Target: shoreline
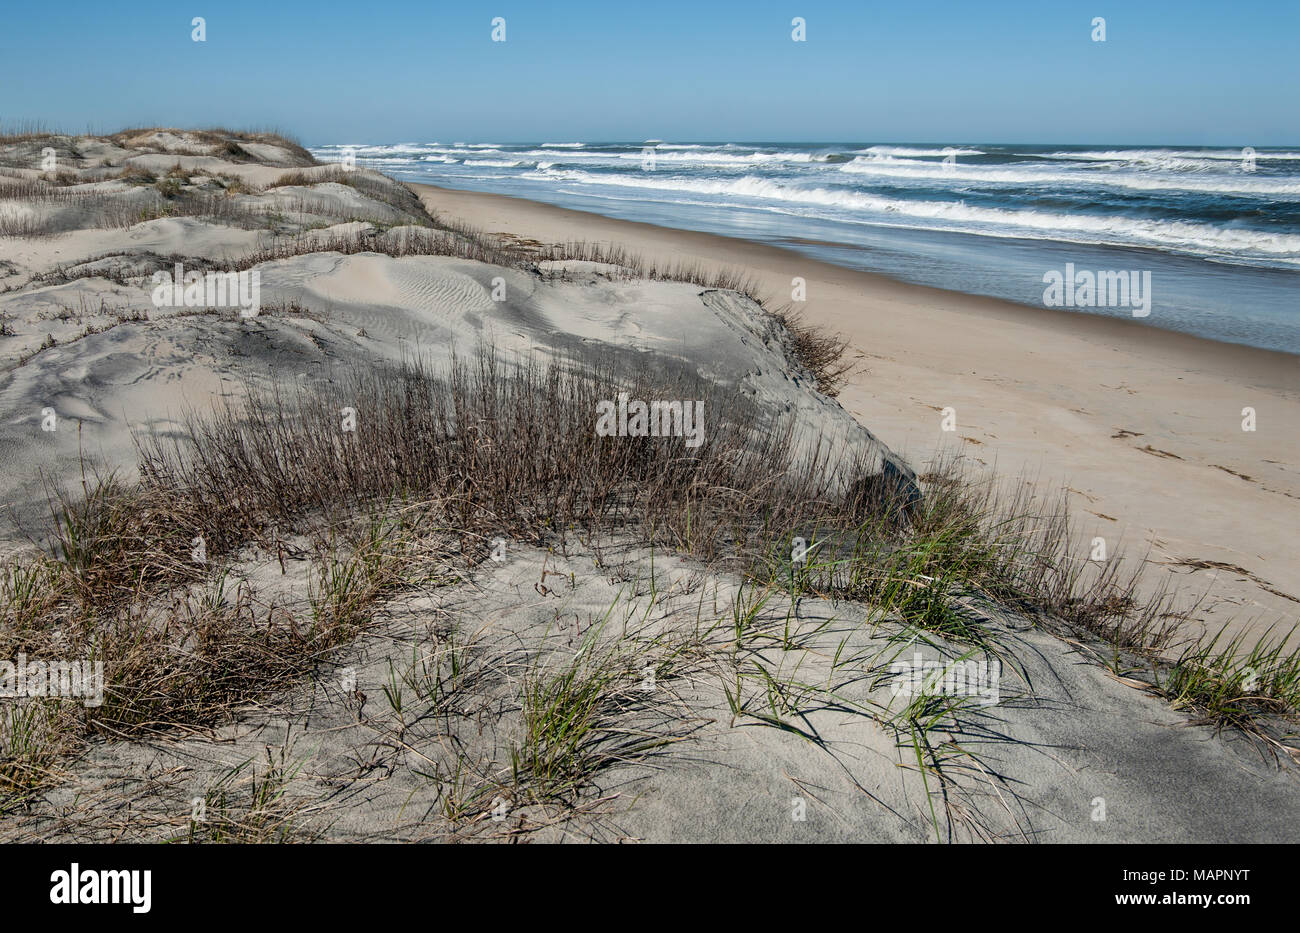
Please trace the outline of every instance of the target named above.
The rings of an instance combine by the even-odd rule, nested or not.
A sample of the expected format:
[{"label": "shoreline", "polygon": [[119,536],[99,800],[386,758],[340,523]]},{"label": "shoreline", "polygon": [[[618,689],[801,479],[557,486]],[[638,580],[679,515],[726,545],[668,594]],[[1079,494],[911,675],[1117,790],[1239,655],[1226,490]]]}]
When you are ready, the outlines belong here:
[{"label": "shoreline", "polygon": [[[1300,359],[1289,353],[1208,339],[1135,321],[1033,306],[904,282],[820,260],[771,244],[612,218],[506,195],[406,183],[430,207],[486,232],[545,242],[584,240],[618,243],[650,259],[743,269],[752,275],[761,293],[786,303],[794,275],[806,279],[807,303],[797,307],[807,322],[844,335],[864,368],[850,376],[837,400],[894,451],[918,464],[937,455],[956,454],[1001,474],[1035,476],[1046,490],[1065,485],[1082,531],[1127,544],[1132,554],[1164,566],[1182,590],[1211,593],[1201,612],[1210,628],[1229,621],[1259,633],[1272,622],[1300,622],[1300,566],[1292,558],[1288,520],[1300,499]],[[940,424],[943,409],[955,409],[956,430],[945,433]],[[1256,409],[1256,431],[1242,431],[1243,407]]]},{"label": "shoreline", "polygon": [[[988,295],[920,283],[911,283],[882,272],[861,269],[827,260],[818,260],[834,266],[838,266],[900,284],[911,284],[945,294],[955,294],[975,298],[983,298],[1035,313],[1063,314],[1072,319],[1083,318],[1107,321],[1120,327],[1134,327],[1203,341],[1218,347],[1239,347],[1276,355],[1285,363],[1300,363],[1300,342],[1294,351],[1224,339],[1173,328],[1162,327],[1149,322],[1150,316],[1142,318],[1091,313],[1087,310],[1072,310],[1062,307],[1053,308],[1044,304],[1021,301],[1011,298]],[[871,247],[850,243],[790,236],[783,241],[791,246],[774,245],[775,247],[802,255],[796,246],[804,243],[811,248],[827,248],[844,251],[869,251]],[[1189,258],[1150,247],[1137,245],[1124,247],[1098,244],[1090,248],[1113,250],[1123,249],[1125,253],[1137,255],[1150,255],[1157,258]],[[1037,245],[1046,241],[1008,237],[992,238],[1000,242]],[[1291,271],[1273,267],[1245,267],[1250,271],[1291,275]]]},{"label": "shoreline", "polygon": [[[912,293],[916,301],[957,299],[953,311],[1003,317],[1014,322],[1070,331],[1073,336],[1140,341],[1149,348],[1187,354],[1207,364],[1227,355],[1235,365],[1263,369],[1271,385],[1300,393],[1300,350],[1294,353],[1216,339],[1160,327],[1140,319],[1122,318],[1026,304],[1010,300],[909,282],[877,272],[862,270],[805,255],[796,249],[760,241],[618,218],[511,195],[450,188],[418,182],[401,182],[413,190],[435,192],[437,200],[460,207],[476,202],[496,204],[516,217],[524,213],[546,213],[578,223],[591,222],[593,226],[611,225],[641,232],[645,237],[670,236],[676,239],[694,241],[713,250],[752,254],[736,263],[741,265],[766,252],[775,260],[801,264],[851,275],[876,284],[876,288],[896,290],[899,294]],[[803,238],[804,243],[860,249],[852,245]],[[471,208],[476,213],[483,211],[483,205]],[[1158,346],[1161,341],[1171,344],[1166,349]]]}]

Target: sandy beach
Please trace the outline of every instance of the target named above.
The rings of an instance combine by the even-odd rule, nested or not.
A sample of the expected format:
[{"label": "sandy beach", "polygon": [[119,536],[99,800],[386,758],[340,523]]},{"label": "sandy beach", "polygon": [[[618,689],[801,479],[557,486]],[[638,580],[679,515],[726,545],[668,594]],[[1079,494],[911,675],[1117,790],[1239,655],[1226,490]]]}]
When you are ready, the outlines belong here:
[{"label": "sandy beach", "polygon": [[[839,395],[840,403],[893,449],[919,466],[941,451],[954,451],[1005,476],[1023,473],[1040,479],[1043,490],[1067,484],[1086,548],[1095,534],[1148,557],[1189,594],[1210,593],[1198,614],[1210,629],[1225,622],[1258,633],[1275,624],[1285,632],[1300,619],[1300,565],[1294,545],[1300,491],[1300,356],[1196,338],[1134,322],[1016,304],[893,281],[759,243],[620,220],[511,197],[412,184],[427,206],[488,231],[549,243],[584,241],[620,244],[645,257],[744,269],[777,304],[790,301],[793,277],[807,280],[806,319],[845,335],[863,363]],[[1255,409],[1257,431],[1242,431],[1243,407]],[[955,431],[942,431],[943,408],[955,409]]]},{"label": "sandy beach", "polygon": [[[1289,536],[1298,464],[1295,358],[1077,314],[1056,313],[900,283],[804,258],[794,251],[493,196],[408,185],[368,168],[325,164],[276,134],[144,129],[108,136],[19,136],[0,147],[0,840],[290,841],[1164,842],[1295,841],[1294,660],[1268,656],[1249,670],[1231,645],[1185,654],[1161,635],[1232,621],[1250,635],[1294,618],[1299,587]],[[1153,561],[1145,587],[1177,583],[1183,604],[1214,584],[1210,600],[1186,620],[1084,558],[1100,538]],[[978,474],[1035,479],[1042,503],[999,504],[980,498]],[[822,335],[849,339],[858,370],[838,393]],[[1052,533],[1054,493],[1068,485],[1074,537]],[[959,479],[925,464],[959,453],[975,473]],[[63,171],[51,179],[28,166],[48,147]],[[630,409],[684,414],[651,430]],[[793,279],[802,279],[808,301],[788,316]],[[1241,408],[1257,411],[1258,431],[1241,431]]]}]

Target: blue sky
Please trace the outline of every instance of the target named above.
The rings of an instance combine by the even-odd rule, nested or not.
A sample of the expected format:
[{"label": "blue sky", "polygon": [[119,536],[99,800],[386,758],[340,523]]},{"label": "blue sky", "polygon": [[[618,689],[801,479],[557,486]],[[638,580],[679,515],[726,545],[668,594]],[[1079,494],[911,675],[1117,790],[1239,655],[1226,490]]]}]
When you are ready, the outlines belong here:
[{"label": "blue sky", "polygon": [[[1159,143],[1269,146],[1300,142],[1300,3],[1101,0],[843,2],[641,2],[637,0],[492,2],[299,2],[295,0],[92,3],[72,0],[58,4],[12,4],[0,37],[0,122],[34,120],[75,131],[137,125],[281,127],[313,145],[326,142],[680,140]],[[790,22],[797,15],[807,21],[807,42],[792,42]],[[207,42],[190,41],[193,16],[206,17]],[[490,41],[492,17],[505,17],[507,42]],[[1094,16],[1106,17],[1107,42],[1090,40]]]}]

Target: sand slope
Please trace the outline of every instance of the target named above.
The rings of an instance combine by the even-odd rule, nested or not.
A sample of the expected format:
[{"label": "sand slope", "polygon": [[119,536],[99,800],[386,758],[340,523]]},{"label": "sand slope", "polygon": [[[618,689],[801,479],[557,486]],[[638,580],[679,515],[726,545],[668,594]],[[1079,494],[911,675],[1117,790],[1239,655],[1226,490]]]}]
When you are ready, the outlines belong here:
[{"label": "sand slope", "polygon": [[[251,383],[290,386],[305,378],[327,378],[341,367],[419,355],[437,367],[488,342],[504,353],[561,361],[577,354],[622,356],[630,370],[652,357],[658,365],[742,391],[775,417],[790,417],[846,454],[896,458],[837,404],[816,392],[813,379],[793,362],[782,331],[749,299],[685,284],[630,282],[616,271],[551,263],[527,272],[434,256],[315,253],[255,264],[261,283],[261,311],[246,318],[236,308],[160,307],[153,304],[151,274],[183,268],[220,271],[240,267],[242,257],[277,244],[357,234],[396,238],[424,219],[418,204],[401,185],[370,172],[366,189],[327,181],[308,187],[289,185],[237,196],[243,226],[199,216],[158,218],[115,230],[88,225],[41,237],[0,239],[0,260],[7,272],[0,304],[6,334],[0,337],[0,504],[29,519],[41,514],[43,474],[57,480],[79,478],[83,457],[88,467],[131,471],[135,460],[131,431],[169,431],[191,409],[202,410]],[[192,179],[192,188],[229,175],[270,185],[284,172],[269,165],[232,163],[217,158],[141,152],[143,145],[182,147],[175,134],[133,140],[131,149],[104,149],[81,139],[69,151],[85,151],[79,171],[90,177],[115,156],[125,167],[210,172]],[[120,181],[105,197],[129,198],[135,189]],[[50,409],[57,415],[54,431],[42,431]],[[326,166],[304,171],[324,178]],[[261,217],[267,230],[249,228]]]},{"label": "sand slope", "polygon": [[[0,822],[3,838],[160,840],[190,833],[193,801],[223,787],[230,819],[248,818],[253,780],[281,761],[292,774],[276,807],[266,811],[301,837],[341,841],[434,841],[475,840],[706,842],[1297,842],[1300,782],[1244,740],[1189,723],[1162,703],[1107,674],[1089,656],[1010,617],[985,617],[1008,657],[996,705],[968,704],[922,738],[888,722],[908,701],[891,694],[888,663],[915,650],[952,660],[965,650],[938,641],[916,647],[896,624],[868,625],[868,607],[804,600],[796,609],[778,595],[756,616],[746,648],[735,654],[730,625],[733,608],[753,600],[735,581],[674,557],[616,544],[594,552],[575,541],[567,556],[510,543],[503,563],[486,562],[460,585],[391,601],[377,630],[335,658],[312,685],[248,712],[213,735],[94,745],[37,813]],[[519,690],[536,673],[564,671],[595,631],[596,643],[630,651],[610,734],[590,750],[614,756],[594,771],[576,803],[517,801],[510,752],[525,741]],[[250,553],[237,572],[259,582],[261,596],[292,606],[307,590],[305,563],[291,560],[283,577],[274,555]],[[449,701],[416,697],[410,675],[445,660],[454,645],[467,672]],[[699,646],[694,660],[667,668],[648,686],[641,672],[679,641]],[[773,725],[767,678],[788,686],[791,708]],[[628,737],[663,742],[643,754],[627,750]],[[400,715],[385,690],[396,682],[404,692]],[[916,760],[919,743],[928,767],[923,776]],[[726,694],[739,689],[738,713]]]},{"label": "sand slope", "polygon": [[[1095,535],[1127,542],[1134,557],[1150,551],[1153,585],[1164,577],[1193,594],[1211,594],[1198,614],[1211,629],[1228,622],[1256,634],[1275,624],[1283,633],[1300,622],[1300,564],[1294,544],[1300,489],[1300,356],[1214,342],[1127,321],[1021,305],[898,282],[807,258],[794,251],[723,237],[629,222],[504,196],[412,185],[431,208],[452,213],[486,230],[547,242],[587,241],[619,245],[662,263],[680,261],[744,270],[779,304],[790,300],[793,277],[806,279],[808,319],[846,335],[861,355],[862,369],[841,392],[838,400],[889,446],[920,465],[940,451],[956,452],[1005,474],[1039,476],[1045,489],[1068,484],[1084,549]],[[1242,408],[1256,411],[1256,431],[1242,431]],[[943,408],[955,409],[955,432],[942,431]]]}]

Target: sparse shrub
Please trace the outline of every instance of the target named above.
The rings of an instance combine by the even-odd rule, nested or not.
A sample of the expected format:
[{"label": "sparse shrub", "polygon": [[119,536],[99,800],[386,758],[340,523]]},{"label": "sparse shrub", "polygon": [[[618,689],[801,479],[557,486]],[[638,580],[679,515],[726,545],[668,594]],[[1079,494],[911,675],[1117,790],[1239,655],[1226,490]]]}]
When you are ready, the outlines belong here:
[{"label": "sparse shrub", "polygon": [[855,369],[855,363],[849,358],[850,344],[847,338],[807,323],[806,319],[795,313],[788,307],[771,312],[791,336],[791,350],[795,361],[815,377],[819,391],[828,396],[835,397],[845,382]]},{"label": "sparse shrub", "polygon": [[158,181],[158,176],[151,171],[141,166],[131,164],[122,168],[117,177],[132,184],[143,185],[151,185]]},{"label": "sparse shrub", "polygon": [[170,199],[176,197],[181,191],[183,183],[180,179],[172,176],[167,176],[156,179],[155,187],[164,198]]}]

